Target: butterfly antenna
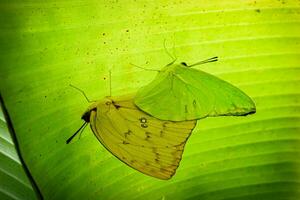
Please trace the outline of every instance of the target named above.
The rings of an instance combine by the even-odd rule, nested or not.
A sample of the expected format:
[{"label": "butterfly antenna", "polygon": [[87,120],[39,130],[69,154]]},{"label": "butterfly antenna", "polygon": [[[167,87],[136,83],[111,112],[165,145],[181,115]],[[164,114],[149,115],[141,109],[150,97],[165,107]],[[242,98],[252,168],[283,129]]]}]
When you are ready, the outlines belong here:
[{"label": "butterfly antenna", "polygon": [[87,123],[85,123],[85,124],[81,130],[79,134],[79,139],[80,139],[83,131],[87,125]]},{"label": "butterfly antenna", "polygon": [[176,55],[175,54],[175,43],[173,43],[173,52],[175,56],[174,58],[173,55],[167,50],[166,43],[166,39],[164,39],[164,48],[167,54],[172,58],[172,62],[167,65],[172,65],[177,59]]},{"label": "butterfly antenna", "polygon": [[174,59],[176,62],[177,58],[175,48],[175,39],[173,41],[173,45],[172,49],[173,51]]},{"label": "butterfly antenna", "polygon": [[94,102],[96,101],[93,101],[89,100],[89,99],[86,95],[84,91],[75,86],[71,84],[69,84],[69,86],[74,88],[75,89],[76,89],[83,94],[86,99],[89,103]]},{"label": "butterfly antenna", "polygon": [[203,64],[208,63],[214,62],[218,61],[218,57],[216,56],[211,58],[210,58],[196,63],[188,66],[189,67],[193,67],[194,66]]},{"label": "butterfly antenna", "polygon": [[110,92],[109,90],[110,97],[112,94],[112,85],[111,74],[111,70],[109,70],[109,86]]},{"label": "butterfly antenna", "polygon": [[129,63],[135,67],[148,71],[155,71],[160,72],[160,70],[154,69],[150,69],[141,67],[131,63]]},{"label": "butterfly antenna", "polygon": [[78,133],[79,131],[84,129],[87,123],[88,122],[84,122],[84,123],[71,137],[66,140],[66,144],[69,144],[72,140]]}]

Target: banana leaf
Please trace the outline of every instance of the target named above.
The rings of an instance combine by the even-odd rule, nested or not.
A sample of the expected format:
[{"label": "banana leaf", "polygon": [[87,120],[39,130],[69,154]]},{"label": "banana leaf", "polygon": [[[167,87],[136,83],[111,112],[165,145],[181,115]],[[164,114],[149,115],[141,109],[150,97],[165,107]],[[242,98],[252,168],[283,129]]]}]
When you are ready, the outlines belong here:
[{"label": "banana leaf", "polygon": [[[6,0],[0,2],[0,91],[5,109],[11,122],[12,133],[18,143],[20,153],[39,198],[58,200],[63,199],[152,199],[250,200],[254,199],[291,200],[300,199],[300,92],[299,88],[300,78],[300,4],[297,0],[259,1],[208,0],[190,1],[172,1],[164,0],[142,1],[92,0],[80,1],[32,1]],[[108,152],[97,140],[89,127],[69,145],[65,141],[82,125],[81,116],[89,104],[81,94],[68,85],[72,84],[83,90],[90,99],[97,100],[109,95],[117,96],[132,92],[151,81],[156,74],[155,72],[138,68],[133,65],[148,69],[160,69],[172,60],[166,50],[175,54],[178,61],[193,63],[214,56],[220,57],[218,63],[199,66],[199,69],[219,77],[240,88],[253,99],[257,107],[257,114],[245,117],[218,117],[199,120],[197,126],[187,143],[181,163],[175,176],[167,182],[144,175],[125,165]],[[3,188],[3,194],[12,188]]]}]

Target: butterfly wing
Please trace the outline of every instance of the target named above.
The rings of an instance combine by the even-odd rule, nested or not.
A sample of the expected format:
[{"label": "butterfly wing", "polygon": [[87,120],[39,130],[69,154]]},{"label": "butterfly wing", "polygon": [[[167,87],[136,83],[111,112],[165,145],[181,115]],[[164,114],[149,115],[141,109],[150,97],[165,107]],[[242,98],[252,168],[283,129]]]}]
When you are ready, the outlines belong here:
[{"label": "butterfly wing", "polygon": [[231,84],[205,72],[191,68],[178,65],[171,71],[161,71],[151,83],[141,88],[138,92],[135,98],[135,103],[139,108],[153,116],[163,120],[181,121],[186,120],[198,119],[210,116],[235,115],[237,116],[250,114],[256,111],[255,105],[251,98],[239,89]]},{"label": "butterfly wing", "polygon": [[[132,97],[127,98],[113,99],[113,103],[110,107],[109,111],[105,113],[98,112],[96,111],[91,113],[91,127],[95,135],[104,146],[116,157],[131,167],[145,174],[161,179],[169,179],[174,175],[181,159],[185,144],[192,131],[196,124],[196,121],[175,122],[159,120],[151,116],[140,110],[134,105]],[[100,104],[97,110],[102,109]]]}]

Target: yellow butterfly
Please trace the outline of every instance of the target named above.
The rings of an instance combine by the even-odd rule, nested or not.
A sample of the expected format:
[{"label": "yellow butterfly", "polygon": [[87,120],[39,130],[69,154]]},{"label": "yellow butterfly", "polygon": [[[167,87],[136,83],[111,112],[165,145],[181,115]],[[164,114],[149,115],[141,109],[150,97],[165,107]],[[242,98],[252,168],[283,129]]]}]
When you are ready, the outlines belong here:
[{"label": "yellow butterfly", "polygon": [[161,179],[170,179],[175,173],[181,159],[186,142],[196,124],[196,120],[178,122],[166,121],[155,118],[137,108],[133,103],[134,94],[120,97],[107,97],[90,105],[86,112],[81,116],[85,122],[79,130],[67,140],[68,144],[78,132],[89,123],[93,132],[102,145],[116,157],[129,166],[147,175]]}]

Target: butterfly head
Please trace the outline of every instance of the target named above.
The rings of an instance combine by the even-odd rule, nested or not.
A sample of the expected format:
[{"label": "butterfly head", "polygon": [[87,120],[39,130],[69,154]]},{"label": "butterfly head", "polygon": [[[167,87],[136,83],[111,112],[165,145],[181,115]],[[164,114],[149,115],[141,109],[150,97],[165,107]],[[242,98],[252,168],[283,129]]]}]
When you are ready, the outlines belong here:
[{"label": "butterfly head", "polygon": [[90,122],[90,120],[91,110],[87,110],[82,116],[81,119],[88,123]]},{"label": "butterfly head", "polygon": [[92,112],[96,112],[97,110],[97,106],[98,102],[94,102],[96,103],[91,104],[88,108],[83,114],[81,118],[83,120],[88,123],[90,122],[90,117]]}]

